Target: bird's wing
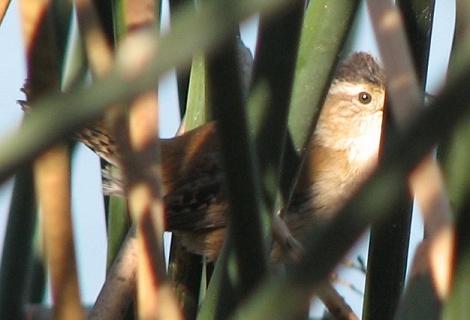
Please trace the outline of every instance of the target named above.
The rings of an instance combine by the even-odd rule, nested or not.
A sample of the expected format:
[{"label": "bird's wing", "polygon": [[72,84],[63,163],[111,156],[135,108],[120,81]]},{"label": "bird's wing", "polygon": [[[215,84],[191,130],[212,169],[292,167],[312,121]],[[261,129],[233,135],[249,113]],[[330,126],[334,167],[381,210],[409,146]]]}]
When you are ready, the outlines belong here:
[{"label": "bird's wing", "polygon": [[105,160],[112,165],[117,166],[119,160],[119,156],[115,141],[111,135],[105,127],[101,123],[101,121],[97,121],[97,122],[90,126],[85,126],[78,131],[74,134],[74,138],[79,141],[83,143],[88,147],[100,157]]},{"label": "bird's wing", "polygon": [[227,224],[226,212],[228,207],[223,188],[223,177],[218,175],[214,176],[210,175],[202,175],[193,180],[189,180],[185,179],[184,183],[178,186],[164,197],[166,216],[166,229],[171,231],[176,230],[199,230],[225,227]]}]

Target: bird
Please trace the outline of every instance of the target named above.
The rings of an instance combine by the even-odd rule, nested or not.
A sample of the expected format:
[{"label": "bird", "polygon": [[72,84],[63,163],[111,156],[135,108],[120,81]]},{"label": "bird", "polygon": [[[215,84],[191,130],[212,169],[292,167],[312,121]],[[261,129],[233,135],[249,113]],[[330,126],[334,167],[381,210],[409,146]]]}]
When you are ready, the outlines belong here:
[{"label": "bird", "polygon": [[[302,243],[313,226],[320,226],[330,221],[377,164],[385,99],[385,77],[383,69],[376,58],[365,52],[356,52],[339,64],[335,72],[307,150],[306,159],[303,166],[289,206],[283,210],[282,219],[294,238]],[[218,257],[225,238],[227,226],[227,213],[230,206],[227,194],[217,123],[213,121],[171,139],[161,139],[162,169],[164,191],[165,229],[178,235],[182,244],[188,251],[203,256],[212,261]],[[77,138],[114,167],[120,167],[120,156],[112,135],[102,125],[86,125],[75,134]],[[105,193],[123,196],[124,187],[118,170],[104,170],[105,181],[104,186]],[[273,257],[282,256],[282,245],[273,247]]]},{"label": "bird", "polygon": [[383,68],[371,54],[363,52],[357,52],[341,63],[337,69],[323,106],[308,150],[307,158],[301,172],[290,206],[285,212],[284,220],[296,239],[308,236],[303,232],[312,232],[304,226],[322,226],[329,222],[353,194],[356,189],[362,184],[378,163],[378,158],[381,138],[385,99],[385,76]]}]

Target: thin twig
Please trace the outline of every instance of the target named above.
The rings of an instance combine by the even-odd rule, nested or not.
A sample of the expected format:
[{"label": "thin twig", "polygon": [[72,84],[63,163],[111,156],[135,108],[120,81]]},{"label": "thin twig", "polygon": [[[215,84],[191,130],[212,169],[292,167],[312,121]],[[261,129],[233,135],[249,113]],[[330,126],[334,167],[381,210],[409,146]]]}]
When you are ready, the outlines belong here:
[{"label": "thin twig", "polygon": [[338,320],[358,320],[359,318],[353,311],[350,307],[339,294],[329,281],[322,281],[317,290],[318,295],[321,300],[325,305],[330,313]]},{"label": "thin twig", "polygon": [[135,229],[131,229],[125,239],[120,251],[107,275],[105,282],[102,288],[93,308],[90,313],[88,320],[116,320],[121,319],[125,316],[127,309],[135,294],[137,261],[137,245],[135,235]]}]

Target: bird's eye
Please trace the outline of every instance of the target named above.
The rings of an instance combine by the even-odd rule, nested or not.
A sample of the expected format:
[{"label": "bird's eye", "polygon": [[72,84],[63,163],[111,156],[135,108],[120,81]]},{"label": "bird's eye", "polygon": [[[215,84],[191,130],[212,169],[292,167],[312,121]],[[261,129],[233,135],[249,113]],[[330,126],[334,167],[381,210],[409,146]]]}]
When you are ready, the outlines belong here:
[{"label": "bird's eye", "polygon": [[371,102],[372,98],[371,94],[367,92],[360,92],[358,96],[359,101],[363,104],[369,104]]}]

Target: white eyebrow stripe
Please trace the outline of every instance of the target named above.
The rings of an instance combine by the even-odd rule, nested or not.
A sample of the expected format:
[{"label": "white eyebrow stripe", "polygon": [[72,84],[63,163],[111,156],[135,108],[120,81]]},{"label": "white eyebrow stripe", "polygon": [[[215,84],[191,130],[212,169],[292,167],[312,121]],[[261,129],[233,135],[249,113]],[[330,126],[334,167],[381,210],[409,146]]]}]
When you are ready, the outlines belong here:
[{"label": "white eyebrow stripe", "polygon": [[367,84],[356,83],[354,84],[342,81],[335,81],[330,88],[328,95],[329,94],[340,94],[338,93],[353,95],[359,94],[361,92],[366,91],[370,91],[370,89]]}]

